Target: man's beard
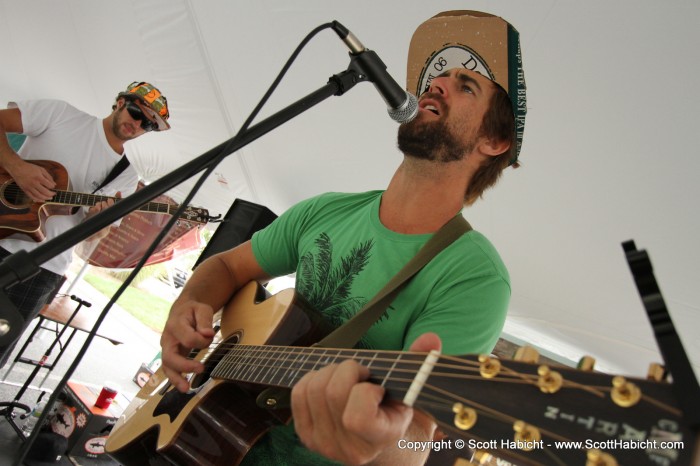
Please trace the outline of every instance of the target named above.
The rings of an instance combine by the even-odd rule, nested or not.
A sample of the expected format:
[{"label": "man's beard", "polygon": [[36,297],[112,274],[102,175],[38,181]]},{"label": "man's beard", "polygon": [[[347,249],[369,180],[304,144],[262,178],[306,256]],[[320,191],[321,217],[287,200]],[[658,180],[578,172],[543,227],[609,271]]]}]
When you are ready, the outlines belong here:
[{"label": "man's beard", "polygon": [[116,137],[120,140],[125,142],[133,139],[137,136],[133,135],[127,135],[122,132],[121,122],[119,118],[127,108],[123,105],[117,112],[112,120],[112,131]]},{"label": "man's beard", "polygon": [[449,129],[445,121],[420,122],[416,119],[401,125],[398,131],[398,147],[405,155],[420,159],[446,163],[460,160],[474,149],[474,138],[464,141],[459,140]]}]

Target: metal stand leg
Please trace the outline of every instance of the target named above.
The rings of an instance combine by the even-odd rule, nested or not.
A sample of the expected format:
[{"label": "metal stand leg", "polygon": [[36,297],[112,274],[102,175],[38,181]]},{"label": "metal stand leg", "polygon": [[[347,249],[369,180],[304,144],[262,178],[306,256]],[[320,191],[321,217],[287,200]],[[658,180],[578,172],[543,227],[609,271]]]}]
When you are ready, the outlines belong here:
[{"label": "metal stand leg", "polygon": [[[78,306],[65,323],[60,331],[58,331],[55,338],[46,350],[39,361],[34,360],[23,357],[24,352],[38,330],[42,325],[45,319],[40,315],[39,320],[15,358],[12,368],[17,361],[35,366],[32,373],[28,376],[13,400],[9,402],[0,402],[0,406],[5,406],[0,415],[4,415],[13,428],[20,436],[24,440],[24,435],[19,426],[15,421],[17,414],[13,411],[17,408],[23,409],[26,412],[19,415],[20,419],[25,419],[31,411],[31,408],[19,402],[21,398],[29,387],[31,383],[42,368],[48,369],[41,383],[42,386],[48,375],[60,359],[75,334],[76,330],[69,325],[83,306],[90,307],[91,303],[83,300],[71,294],[71,299],[77,302]],[[57,344],[60,350],[54,361],[48,365],[47,362]],[[61,339],[69,327],[71,332],[65,344],[62,343]],[[47,391],[43,391],[43,389],[37,400],[38,403]],[[45,409],[52,409],[48,405]]]}]

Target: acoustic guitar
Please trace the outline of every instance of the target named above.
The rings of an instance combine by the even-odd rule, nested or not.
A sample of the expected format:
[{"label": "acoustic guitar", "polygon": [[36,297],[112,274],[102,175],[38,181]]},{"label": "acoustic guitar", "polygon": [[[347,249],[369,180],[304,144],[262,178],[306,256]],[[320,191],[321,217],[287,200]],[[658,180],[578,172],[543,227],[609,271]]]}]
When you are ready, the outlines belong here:
[{"label": "acoustic guitar", "polygon": [[[15,233],[23,233],[27,239],[39,242],[45,240],[45,232],[44,227],[46,219],[54,215],[72,215],[74,207],[87,206],[93,206],[100,202],[111,199],[118,203],[120,198],[91,194],[74,192],[70,191],[70,181],[65,167],[57,162],[46,160],[35,160],[30,162],[45,168],[55,181],[56,185],[54,197],[44,202],[35,202],[27,196],[4,169],[0,168],[0,240]],[[192,223],[206,224],[210,218],[207,209],[187,207],[179,217]],[[161,213],[173,215],[180,206],[164,203],[149,202],[138,208],[138,211]]]},{"label": "acoustic guitar", "polygon": [[[320,339],[325,330],[317,315],[307,309],[291,288],[269,298],[257,283],[249,283],[223,308],[219,341],[194,356],[205,364],[205,372],[190,377],[190,392],[183,394],[173,388],[160,369],[152,376],[115,424],[106,444],[106,452],[125,466],[156,465],[237,465],[266,430],[289,419],[289,411],[274,409],[275,398],[266,398],[265,387],[291,388],[307,372],[351,358],[370,368],[371,381],[385,386],[389,397],[401,400],[411,397],[413,406],[431,415],[447,436],[438,446],[451,454],[451,462],[471,458],[474,453],[488,452],[498,457],[498,464],[539,465],[691,465],[695,440],[682,415],[667,382],[622,377],[571,368],[520,361],[504,361],[485,355],[449,356],[423,353],[307,347]],[[396,448],[416,446],[404,443]]]}]

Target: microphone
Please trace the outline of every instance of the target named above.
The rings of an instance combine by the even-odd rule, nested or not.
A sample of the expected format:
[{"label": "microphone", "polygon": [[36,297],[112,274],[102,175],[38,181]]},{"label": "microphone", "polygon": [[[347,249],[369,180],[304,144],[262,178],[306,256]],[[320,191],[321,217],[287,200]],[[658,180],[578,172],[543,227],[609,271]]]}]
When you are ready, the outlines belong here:
[{"label": "microphone", "polygon": [[418,113],[418,103],[416,97],[402,88],[391,76],[386,70],[386,66],[374,52],[365,48],[355,35],[337,21],[333,21],[332,28],[349,48],[351,54],[354,58],[355,63],[359,64],[359,70],[368,80],[372,82],[386,103],[389,116],[398,123],[405,123],[414,119]]}]

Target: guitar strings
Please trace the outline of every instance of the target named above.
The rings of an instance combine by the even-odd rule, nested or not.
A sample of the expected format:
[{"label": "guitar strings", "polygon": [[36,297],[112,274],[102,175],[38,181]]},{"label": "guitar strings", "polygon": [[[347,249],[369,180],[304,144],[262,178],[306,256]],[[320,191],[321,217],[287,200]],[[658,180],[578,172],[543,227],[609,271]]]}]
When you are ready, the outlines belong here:
[{"label": "guitar strings", "polygon": [[[461,402],[474,408],[483,415],[502,423],[513,425],[517,419],[500,411],[485,406],[473,400],[458,396],[449,391],[441,389],[430,383],[430,377],[427,384],[423,388],[416,403],[418,407],[423,407],[428,405],[425,399],[434,400],[431,404],[436,405],[442,410],[450,410],[452,405],[446,401]],[[239,353],[223,364],[238,366],[236,370],[243,371],[244,381],[256,380],[256,377],[267,369],[274,368],[281,370],[276,364],[269,364],[270,355],[278,355],[281,350],[264,347],[244,348],[239,347]],[[301,378],[304,367],[311,364],[317,365],[320,361],[327,362],[327,360],[337,359],[340,355],[336,354],[330,356],[326,353],[343,353],[350,354],[367,353],[367,351],[348,350],[340,351],[320,349],[313,351],[305,351],[307,357],[301,364],[301,368],[290,365],[287,369],[295,369],[292,378],[294,382]],[[570,439],[537,426],[542,434],[554,440],[566,441]],[[393,375],[390,380],[395,384],[407,386],[412,382],[413,378],[402,378],[397,375]],[[535,385],[534,378],[521,374],[513,382]],[[551,449],[545,449],[544,453],[558,464],[564,464]],[[412,376],[415,371],[399,367],[394,369],[395,373],[408,373]],[[432,376],[454,378],[454,374],[448,373],[441,374],[433,372]],[[416,365],[421,362],[414,359],[402,361],[409,365]],[[516,456],[522,461],[528,458],[516,453],[510,456]],[[448,368],[455,368],[455,364],[444,364]],[[236,360],[236,357],[247,357],[245,361]],[[285,354],[286,359],[292,359],[295,357]],[[391,358],[379,358],[384,361],[391,361]],[[300,354],[304,348],[299,348],[296,354]],[[473,376],[472,379],[481,379],[481,376]],[[248,353],[259,353],[252,356]],[[255,363],[262,360],[262,364]],[[454,358],[459,362],[459,358]],[[467,368],[473,370],[477,368]]]},{"label": "guitar strings", "polygon": [[[414,363],[418,365],[422,364],[428,353],[420,352],[406,352],[399,350],[377,350],[287,346],[263,345],[249,345],[224,342],[218,345],[212,345],[208,348],[228,352],[233,349],[245,351],[263,353],[257,358],[261,358],[265,355],[284,355],[305,353],[332,352],[338,353],[337,358],[348,357],[348,353],[353,352],[350,358],[361,361],[367,358],[358,358],[357,355],[361,353],[373,354],[380,353],[388,355],[396,355],[404,358],[402,362]],[[472,361],[465,356],[441,355],[440,360],[435,367],[446,369],[463,370],[465,364],[474,367],[480,367],[479,361]],[[573,381],[565,378],[563,382],[567,388],[576,388],[589,391],[593,394],[603,397],[611,390],[611,386],[587,385]],[[538,379],[538,375],[521,373],[507,365],[502,365],[500,371],[514,377],[521,378],[527,383],[532,383],[533,380]],[[216,357],[219,351],[214,351],[204,359],[218,364],[227,354],[223,354],[217,361]],[[556,363],[546,365],[552,369],[559,368],[568,371],[581,372],[570,367]],[[674,409],[662,402],[656,401],[661,406],[665,406],[672,410]],[[612,376],[604,373],[597,373],[601,376],[608,377],[612,380]],[[503,364],[508,364],[510,360],[497,360]],[[380,361],[393,361],[393,359],[379,358]],[[415,356],[412,360],[406,359],[405,356]],[[451,374],[452,377],[460,377],[460,374]],[[455,364],[444,363],[445,360],[454,362]]]},{"label": "guitar strings", "polygon": [[[310,354],[319,358],[324,357],[329,358],[328,353],[335,354],[334,361],[340,358],[357,360],[361,362],[366,359],[370,359],[381,362],[392,362],[396,359],[385,357],[376,358],[376,354],[396,355],[404,363],[421,366],[428,353],[406,352],[395,350],[379,350],[338,349],[315,347],[295,347],[264,345],[252,345],[228,344],[224,343],[216,347],[209,347],[218,350],[204,356],[202,362],[218,364],[227,356],[233,354],[246,357],[255,361],[246,363],[259,365],[260,360],[277,358],[281,355],[288,359],[292,356],[297,357],[301,354]],[[452,361],[457,364],[448,364],[440,361],[436,363],[435,368],[463,370],[465,364],[471,371],[477,371],[480,363],[476,361],[472,361],[464,357],[445,355],[440,355],[440,359]],[[502,366],[502,372],[511,376],[522,379],[524,383],[532,383],[538,377],[534,375],[523,374],[506,366]],[[574,386],[585,387],[567,380],[565,382]],[[451,377],[460,378],[461,374],[450,374]],[[222,348],[226,354],[217,355]],[[365,354],[365,357],[357,357],[361,354]]]},{"label": "guitar strings", "polygon": [[[79,193],[63,190],[53,190],[56,194],[48,201],[36,204],[59,203],[73,206],[94,205],[101,201],[113,200],[117,202],[122,198],[86,193]],[[4,194],[9,194],[6,198],[23,201],[32,201],[19,187],[15,182],[7,185],[3,191]],[[165,213],[172,213],[171,208],[180,206],[165,203],[153,202],[149,202],[138,209],[152,212]]]},{"label": "guitar strings", "polygon": [[[434,399],[444,406],[451,410],[452,405],[446,404],[443,397],[449,397],[456,401],[473,408],[485,416],[498,421],[512,425],[519,419],[484,405],[473,400],[459,396],[435,386],[432,384],[426,384],[421,394],[418,399],[420,401],[421,397],[425,397]],[[536,426],[542,433],[557,440],[565,441],[570,439],[540,427]],[[438,393],[438,395],[431,394],[426,390],[431,390]]]},{"label": "guitar strings", "polygon": [[[391,368],[394,373],[404,373],[416,374],[412,366],[419,369],[428,353],[411,353],[399,351],[383,351],[348,349],[334,349],[310,347],[294,347],[263,345],[246,345],[222,343],[214,353],[206,355],[201,362],[220,366],[217,371],[222,372],[235,366],[240,376],[251,377],[251,372],[258,378],[267,375],[263,371],[275,369],[274,377],[281,371],[287,373],[291,370],[302,375],[318,367],[347,359],[354,359],[360,363],[371,360],[370,369],[376,371],[387,370],[387,367],[378,367],[377,364],[390,364],[400,360],[400,366]],[[455,380],[482,380],[479,362],[456,356],[441,355],[430,376],[445,377]],[[501,383],[513,383],[537,386],[539,378],[536,374],[524,374],[503,364],[500,374],[492,380]],[[612,386],[594,386],[582,384],[565,378],[562,382],[562,388],[582,390],[600,398],[604,398],[613,390]],[[641,398],[650,404],[675,415],[680,415],[680,410],[645,393]],[[216,354],[228,346],[233,350],[221,356]],[[280,357],[284,357],[283,362],[290,361],[290,366],[279,366]],[[377,357],[377,354],[396,355],[398,358],[384,357]],[[307,356],[300,366],[299,356]],[[462,373],[441,372],[441,371],[458,370]],[[454,363],[443,363],[443,359]],[[600,376],[612,378],[604,373]],[[229,361],[222,362],[228,356]],[[388,375],[387,380],[393,380]],[[260,383],[258,380],[248,380]],[[380,378],[374,373],[373,377]]]}]

